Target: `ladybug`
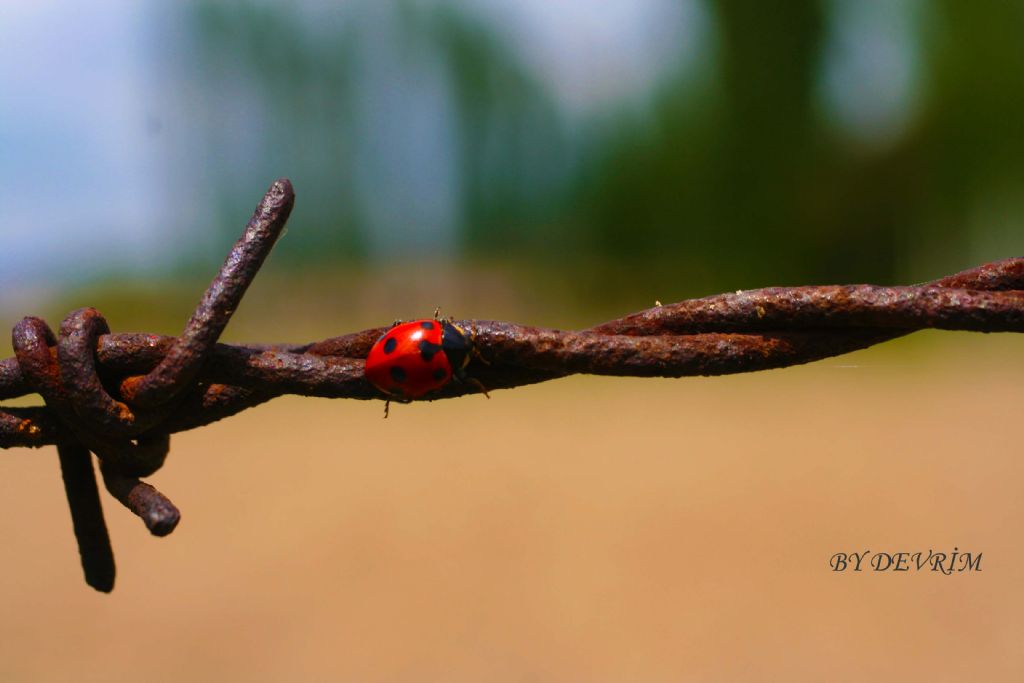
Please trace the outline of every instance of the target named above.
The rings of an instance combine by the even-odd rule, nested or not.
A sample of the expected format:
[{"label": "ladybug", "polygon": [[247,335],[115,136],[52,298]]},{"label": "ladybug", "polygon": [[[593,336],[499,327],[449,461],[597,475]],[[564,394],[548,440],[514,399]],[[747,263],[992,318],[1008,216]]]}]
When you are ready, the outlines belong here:
[{"label": "ladybug", "polygon": [[390,399],[406,403],[443,387],[453,379],[475,385],[487,396],[486,389],[476,380],[467,376],[465,370],[473,356],[479,357],[473,345],[472,336],[449,320],[436,318],[397,323],[379,338],[368,354],[364,371],[367,379]]}]

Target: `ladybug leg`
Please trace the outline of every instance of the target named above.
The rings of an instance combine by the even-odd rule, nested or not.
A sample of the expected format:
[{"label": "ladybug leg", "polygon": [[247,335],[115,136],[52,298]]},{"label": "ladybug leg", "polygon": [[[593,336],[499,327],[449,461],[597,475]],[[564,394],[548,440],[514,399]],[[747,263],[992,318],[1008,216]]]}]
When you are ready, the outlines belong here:
[{"label": "ladybug leg", "polygon": [[395,319],[391,326],[392,328],[397,326],[403,323],[403,319]]},{"label": "ladybug leg", "polygon": [[[470,333],[470,353],[471,357],[480,361],[482,364],[490,366],[490,362],[486,359],[483,356],[480,352],[476,343],[477,331],[475,323],[471,326]],[[485,395],[488,392],[484,391]]]},{"label": "ladybug leg", "polygon": [[468,384],[474,387],[488,399],[490,398],[489,394],[485,386],[477,379],[466,374],[464,369],[461,368],[453,373],[453,378],[461,383]]},{"label": "ladybug leg", "polygon": [[393,396],[386,399],[385,408],[385,413],[384,418],[387,419],[389,412],[390,404],[392,401],[403,404],[410,404],[414,400],[406,398],[401,398],[397,396]]},{"label": "ladybug leg", "polygon": [[489,399],[490,397],[488,392],[486,388],[480,381],[475,378],[471,377],[467,377],[466,382],[471,385],[478,389],[480,392],[484,394],[485,398]]}]

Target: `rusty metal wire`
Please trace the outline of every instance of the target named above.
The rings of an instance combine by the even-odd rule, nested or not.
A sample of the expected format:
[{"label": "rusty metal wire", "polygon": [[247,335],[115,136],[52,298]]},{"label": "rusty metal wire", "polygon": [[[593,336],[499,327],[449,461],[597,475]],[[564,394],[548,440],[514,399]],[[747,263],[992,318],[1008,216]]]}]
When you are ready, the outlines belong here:
[{"label": "rusty metal wire", "polygon": [[[56,445],[86,581],[98,591],[113,590],[115,567],[89,452],[97,454],[104,486],[158,537],[172,532],[181,515],[163,494],[139,479],[155,472],[165,460],[173,433],[206,425],[287,393],[332,398],[387,399],[364,378],[364,359],[386,326],[303,345],[229,345],[216,343],[247,288],[282,231],[295,201],[290,181],[282,179],[273,183],[179,337],[111,333],[102,315],[90,307],[71,312],[55,335],[40,318],[27,317],[12,331],[15,357],[0,361],[0,400],[39,393],[45,407],[0,407],[0,448]],[[481,360],[470,365],[473,378],[490,390],[521,386],[575,374],[675,377],[737,373],[795,365],[846,353],[926,328],[996,332],[1024,332],[1024,258],[1010,258],[917,286],[883,287],[868,285],[769,288],[719,295],[655,307],[581,331],[546,329],[485,320],[456,321],[473,332]],[[474,384],[452,382],[426,398],[442,400],[480,391]]]}]

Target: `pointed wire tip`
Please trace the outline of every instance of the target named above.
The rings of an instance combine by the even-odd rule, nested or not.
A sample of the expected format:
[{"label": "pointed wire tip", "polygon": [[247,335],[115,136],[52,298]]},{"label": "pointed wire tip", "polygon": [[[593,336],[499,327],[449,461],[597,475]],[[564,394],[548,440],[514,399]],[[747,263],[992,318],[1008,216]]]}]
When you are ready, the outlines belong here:
[{"label": "pointed wire tip", "polygon": [[115,577],[112,571],[109,574],[105,573],[99,576],[87,574],[85,578],[87,584],[98,592],[108,594],[112,592],[115,582]]},{"label": "pointed wire tip", "polygon": [[282,177],[273,182],[267,192],[267,196],[275,195],[276,203],[289,203],[294,201],[295,194],[293,186],[290,180]]}]

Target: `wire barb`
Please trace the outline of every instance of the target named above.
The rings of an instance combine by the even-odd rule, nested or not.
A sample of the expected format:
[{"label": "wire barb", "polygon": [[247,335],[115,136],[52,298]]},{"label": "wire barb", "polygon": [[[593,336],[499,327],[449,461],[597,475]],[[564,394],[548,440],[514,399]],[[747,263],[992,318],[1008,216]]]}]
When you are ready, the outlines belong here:
[{"label": "wire barb", "polygon": [[[217,341],[283,229],[295,202],[289,180],[274,181],[179,337],[111,333],[103,316],[93,308],[78,309],[65,319],[57,336],[40,318],[26,317],[13,328],[14,357],[0,361],[0,400],[39,393],[45,407],[0,407],[0,448],[56,445],[87,584],[106,592],[113,588],[115,569],[89,452],[96,453],[107,491],[142,519],[153,535],[166,536],[179,524],[180,512],[164,495],[142,480],[163,465],[173,433],[207,425],[284,394],[338,398],[389,400],[364,378],[364,361],[372,345],[388,328],[380,327],[304,345],[225,345]],[[445,399],[479,391],[511,388],[580,373],[609,375],[678,377],[748,372],[805,363],[857,350],[922,329],[1024,332],[1024,258],[1009,258],[917,286],[889,287],[866,285],[766,288],[661,305],[581,331],[545,329],[495,321],[452,321],[463,329],[472,329],[475,352],[468,382],[451,382],[425,399]]]},{"label": "wire barb", "polygon": [[90,454],[87,448],[72,444],[57,446],[61,471],[72,520],[74,534],[77,542],[86,583],[98,591],[109,592],[113,590],[116,572],[112,548],[104,518]]}]

